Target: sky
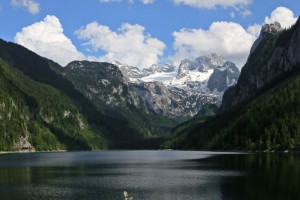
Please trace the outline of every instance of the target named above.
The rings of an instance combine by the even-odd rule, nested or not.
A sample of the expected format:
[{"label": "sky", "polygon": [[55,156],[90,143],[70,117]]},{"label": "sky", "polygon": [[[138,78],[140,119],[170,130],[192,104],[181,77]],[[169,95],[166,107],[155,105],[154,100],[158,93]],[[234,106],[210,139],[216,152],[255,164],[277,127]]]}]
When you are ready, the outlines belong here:
[{"label": "sky", "polygon": [[141,68],[149,67],[154,64],[172,63],[177,67],[184,58],[193,60],[200,56],[216,53],[233,62],[240,68],[245,64],[252,44],[259,35],[262,25],[276,21],[280,22],[283,28],[287,28],[295,23],[300,13],[300,0],[294,0],[85,0],[0,0],[0,38],[8,41],[17,43],[43,56],[51,59],[63,66],[74,60],[89,60],[105,62],[112,62],[116,61]]}]

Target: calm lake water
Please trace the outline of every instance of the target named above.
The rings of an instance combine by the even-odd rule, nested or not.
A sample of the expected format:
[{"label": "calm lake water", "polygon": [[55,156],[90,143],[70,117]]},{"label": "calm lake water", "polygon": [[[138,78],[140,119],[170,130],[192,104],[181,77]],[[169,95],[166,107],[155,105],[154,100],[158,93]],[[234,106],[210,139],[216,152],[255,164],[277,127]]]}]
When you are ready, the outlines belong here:
[{"label": "calm lake water", "polygon": [[0,154],[0,199],[18,199],[22,200],[31,199],[35,200],[52,199],[57,200],[61,199],[114,200],[124,200],[124,190],[135,200],[186,200],[203,199],[207,200],[232,199],[242,200],[247,199],[268,199],[277,200],[300,199],[300,155],[287,153],[253,154],[220,153],[188,151],[110,151],[106,152],[80,152],[46,153]]}]

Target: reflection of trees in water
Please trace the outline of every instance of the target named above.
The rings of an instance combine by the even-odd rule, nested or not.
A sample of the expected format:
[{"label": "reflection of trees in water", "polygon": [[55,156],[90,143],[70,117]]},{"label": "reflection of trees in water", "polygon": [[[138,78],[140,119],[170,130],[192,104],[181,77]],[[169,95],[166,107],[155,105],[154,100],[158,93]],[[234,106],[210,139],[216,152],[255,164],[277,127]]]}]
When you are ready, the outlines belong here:
[{"label": "reflection of trees in water", "polygon": [[7,184],[14,184],[18,183],[20,184],[27,183],[31,183],[32,179],[32,175],[31,168],[29,167],[23,167],[21,168],[4,168],[0,169],[0,186],[7,186]]},{"label": "reflection of trees in water", "polygon": [[262,153],[260,154],[236,155],[225,155],[214,157],[211,160],[215,165],[226,170],[235,170],[248,173],[244,176],[228,177],[224,177],[222,183],[221,188],[223,196],[223,199],[248,199],[263,200],[270,199],[274,200],[278,199],[299,199],[300,195],[300,154],[270,153]]}]

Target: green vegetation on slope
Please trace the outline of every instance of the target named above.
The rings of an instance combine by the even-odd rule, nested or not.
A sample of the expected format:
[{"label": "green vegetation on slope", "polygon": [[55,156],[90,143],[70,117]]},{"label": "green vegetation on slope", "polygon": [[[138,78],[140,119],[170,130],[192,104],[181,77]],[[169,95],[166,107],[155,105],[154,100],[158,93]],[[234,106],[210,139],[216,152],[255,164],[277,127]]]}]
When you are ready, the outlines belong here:
[{"label": "green vegetation on slope", "polygon": [[[127,141],[134,141],[137,139],[141,139],[136,130],[131,127],[127,119],[121,119],[107,115],[106,116],[102,110],[97,108],[92,102],[73,86],[72,82],[66,79],[63,75],[63,71],[62,67],[50,60],[43,58],[38,55],[19,45],[12,43],[10,43],[0,40],[0,58],[13,68],[20,71],[25,76],[36,83],[39,83],[56,90],[61,95],[54,98],[50,98],[49,100],[54,103],[58,103],[57,101],[61,99],[61,103],[66,99],[73,103],[74,108],[82,115],[80,118],[84,119],[87,125],[92,131],[86,131],[84,135],[88,137],[94,142],[103,144],[103,138],[105,138],[109,148],[124,148],[118,145],[121,143],[127,143]],[[51,132],[59,132],[60,130],[59,126],[68,129],[73,125],[66,121],[70,119],[64,119],[64,120],[57,122],[55,126],[51,126]],[[90,149],[89,145],[81,146],[80,149]],[[97,138],[92,139],[95,132],[100,139],[97,142]],[[41,98],[47,98],[48,92],[42,93],[47,95]],[[43,110],[44,114],[47,114],[48,110]],[[32,92],[29,86],[27,91]],[[62,109],[57,104],[56,108]],[[48,102],[40,102],[41,105]],[[76,115],[71,115],[72,117],[76,118]],[[18,84],[22,86],[22,81]],[[56,105],[51,103],[51,107]],[[96,148],[93,144],[91,148]],[[62,96],[66,96],[63,99]]]},{"label": "green vegetation on slope", "polygon": [[[24,138],[30,142],[36,150],[73,149],[92,149],[115,148],[141,148],[140,143],[145,143],[149,148],[153,146],[157,147],[162,138],[152,138],[159,137],[168,132],[169,128],[174,124],[173,120],[169,120],[152,114],[146,115],[141,111],[132,107],[108,108],[101,99],[89,99],[85,92],[86,86],[83,79],[66,79],[66,70],[56,63],[40,56],[17,44],[6,42],[0,39],[0,51],[1,67],[3,70],[3,81],[7,82],[8,87],[14,87],[18,92],[13,97],[6,90],[11,91],[3,87],[3,102],[11,98],[15,101],[23,100],[24,107],[24,111],[19,106],[16,110],[15,116],[22,116],[19,112],[27,112],[27,118],[23,129],[16,125],[11,125],[11,121],[3,123],[0,133],[4,137],[14,129],[16,134],[13,139],[8,136],[8,141],[4,149],[4,145],[0,146],[0,150],[11,150],[20,148],[16,144]],[[21,119],[17,117],[13,119],[15,123],[21,123]],[[150,138],[150,141],[144,141],[145,138]],[[23,95],[21,98],[17,95]],[[111,89],[107,92],[111,93]],[[19,137],[23,134],[22,138]]]},{"label": "green vegetation on slope", "polygon": [[101,149],[106,148],[106,141],[88,125],[85,118],[80,113],[73,102],[66,96],[51,86],[34,81],[25,76],[19,71],[13,68],[1,60],[0,63],[0,117],[0,150],[20,150],[18,144],[22,137],[29,141],[36,150],[80,149]]},{"label": "green vegetation on slope", "polygon": [[261,96],[244,107],[239,108],[221,114],[204,122],[188,123],[180,127],[175,138],[165,143],[165,148],[200,149],[241,149],[246,149],[250,150],[259,149],[277,149],[300,149],[300,76],[297,75]]}]

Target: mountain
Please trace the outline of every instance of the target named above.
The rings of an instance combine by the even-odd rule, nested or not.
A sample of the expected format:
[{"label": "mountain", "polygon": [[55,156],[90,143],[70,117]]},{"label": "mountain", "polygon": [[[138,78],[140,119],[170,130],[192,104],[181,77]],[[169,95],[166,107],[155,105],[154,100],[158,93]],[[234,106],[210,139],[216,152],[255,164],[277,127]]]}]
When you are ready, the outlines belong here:
[{"label": "mountain", "polygon": [[[95,107],[102,111],[104,115],[126,121],[129,126],[142,138],[162,136],[166,135],[173,126],[178,123],[175,119],[168,118],[160,113],[155,112],[154,107],[148,107],[144,100],[136,91],[136,86],[133,84],[128,84],[128,80],[123,75],[118,67],[114,64],[106,63],[83,61],[75,61],[68,64],[63,70],[64,77],[72,82],[76,89],[92,102]],[[142,88],[146,93],[150,89]]]},{"label": "mountain", "polygon": [[[152,113],[146,114],[136,108],[129,105],[122,111],[114,109],[114,105],[123,104],[123,100],[127,101],[126,91],[127,85],[122,85],[122,75],[118,68],[112,64],[83,62],[64,68],[52,61],[44,58],[19,45],[0,40],[1,83],[0,110],[0,146],[1,150],[10,150],[33,149],[37,150],[82,149],[131,148],[140,148],[144,144],[150,146],[157,142],[156,138],[165,133],[174,125],[174,121],[159,116]],[[103,92],[107,98],[97,95],[98,90]],[[111,102],[113,106],[109,108],[104,102]],[[91,66],[87,68],[81,64],[87,64]],[[109,86],[107,81],[106,76],[110,78]],[[98,96],[101,100],[95,101]],[[81,77],[85,74],[86,78]],[[144,140],[148,138],[152,140]]]},{"label": "mountain", "polygon": [[129,85],[134,89],[147,106],[149,109],[166,116],[173,117],[184,116],[189,118],[197,114],[204,104],[213,104],[220,105],[223,93],[229,87],[235,84],[240,74],[239,70],[234,63],[227,61],[222,57],[214,53],[207,56],[202,56],[193,61],[186,59],[182,61],[178,68],[173,65],[167,64],[161,66],[157,65],[153,65],[148,68],[141,70],[139,68],[123,65],[117,62],[115,63],[119,68],[124,76],[124,80],[127,80]]},{"label": "mountain", "polygon": [[217,116],[208,118],[197,117],[180,125],[172,131],[173,138],[163,144],[165,148],[193,149],[228,149],[243,150],[247,149],[252,150],[258,149],[269,150],[300,149],[300,123],[299,119],[300,107],[300,40],[300,19],[296,24],[289,29],[285,30],[281,29],[278,23],[263,26],[260,36],[253,46],[247,62],[243,68],[237,84],[226,91],[224,95],[220,112]]},{"label": "mountain", "polygon": [[[81,149],[106,149],[108,145],[106,140],[103,136],[103,132],[101,126],[95,127],[89,122],[89,116],[81,110],[82,106],[71,98],[70,94],[76,95],[76,91],[69,88],[70,84],[55,73],[49,66],[56,64],[37,55],[18,45],[0,40],[0,138],[0,149],[4,151],[27,150],[57,150],[66,149],[70,150]],[[64,84],[64,89],[68,89],[69,94],[67,94],[57,87],[61,84]],[[52,85],[47,83],[51,80],[57,83]]]},{"label": "mountain", "polygon": [[300,30],[297,30],[297,25],[288,30],[283,30],[278,22],[271,24],[267,24],[263,26],[259,37],[255,42],[251,50],[248,61],[242,70],[242,74],[237,85],[225,93],[222,105],[222,110],[224,110],[239,105],[252,99],[258,96],[265,90],[291,74],[298,68],[298,64],[300,60],[298,43]]}]

